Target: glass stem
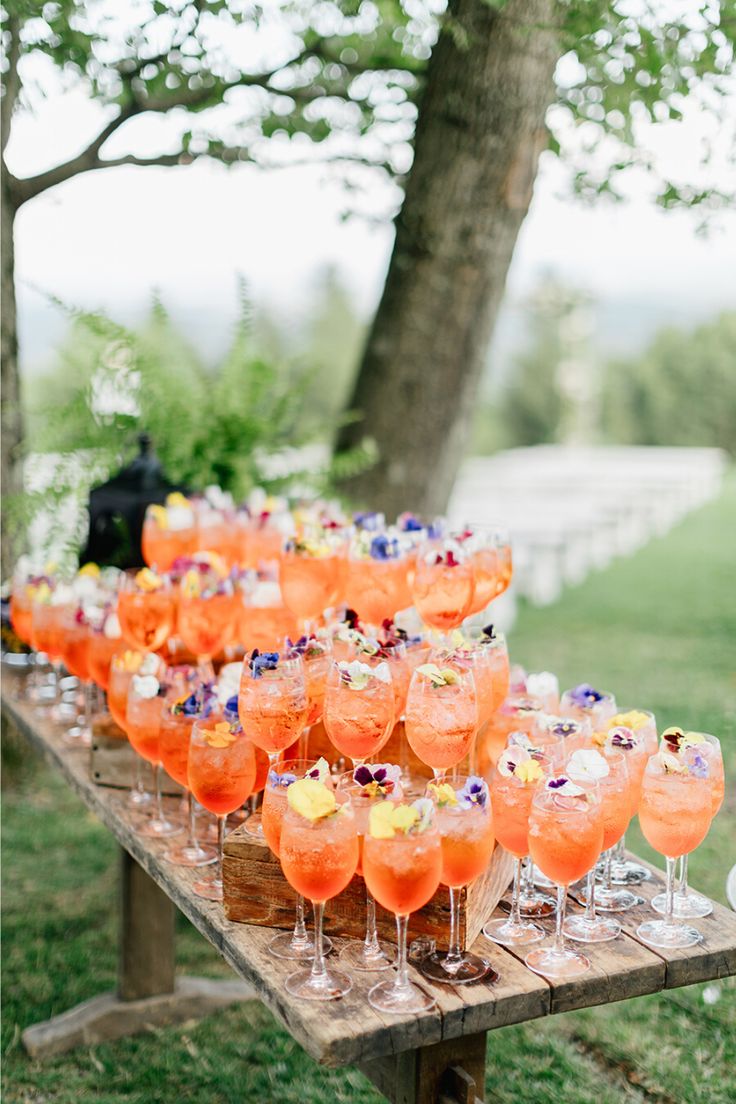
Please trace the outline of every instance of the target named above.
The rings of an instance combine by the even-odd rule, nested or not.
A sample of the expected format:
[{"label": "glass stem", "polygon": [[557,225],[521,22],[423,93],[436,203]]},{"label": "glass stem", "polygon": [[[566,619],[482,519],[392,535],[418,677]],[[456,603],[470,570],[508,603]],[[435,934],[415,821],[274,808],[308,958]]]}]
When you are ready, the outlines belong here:
[{"label": "glass stem", "polygon": [[381,954],[377,931],[375,900],[366,888],[366,930],[364,942],[365,953],[369,956],[375,956]]},{"label": "glass stem", "polygon": [[511,906],[509,918],[509,924],[515,926],[520,925],[522,921],[520,905],[522,860],[514,856],[514,872],[512,893]]},{"label": "glass stem", "polygon": [[593,922],[596,916],[595,907],[595,866],[588,873],[586,879],[586,905],[584,917],[586,921]]},{"label": "glass stem", "polygon": [[677,891],[679,896],[687,897],[688,892],[688,854],[682,856],[680,862],[680,877],[679,886]]},{"label": "glass stem", "polygon": [[83,724],[85,731],[91,733],[91,705],[92,685],[88,681],[83,683]]},{"label": "glass stem", "polygon": [[555,954],[563,954],[565,950],[563,934],[563,925],[565,916],[566,898],[566,886],[562,885],[557,885],[557,902],[554,943],[552,949]]},{"label": "glass stem", "polygon": [[187,791],[188,811],[189,835],[189,846],[195,850],[199,847],[196,833],[196,817],[193,796],[191,791]]},{"label": "glass stem", "polygon": [[163,822],[165,819],[161,789],[161,764],[157,763],[153,766],[154,780],[154,784],[156,807],[156,819]]},{"label": "glass stem", "polygon": [[145,793],[142,776],[142,761],[140,756],[135,755],[134,775],[134,789],[139,794]]},{"label": "glass stem", "polygon": [[625,863],[625,834],[618,842],[613,850],[613,859],[618,863]]},{"label": "glass stem", "polygon": [[460,968],[463,958],[460,942],[460,893],[457,888],[449,887],[450,903],[450,930],[448,951],[443,963],[444,968],[450,973],[454,973]]},{"label": "glass stem", "polygon": [[303,896],[297,894],[296,903],[296,914],[295,925],[293,934],[293,938],[297,940],[307,940],[307,932],[305,920],[305,901]]},{"label": "glass stem", "polygon": [[299,739],[298,754],[298,758],[303,759],[308,759],[308,754],[309,738],[311,730],[311,726],[306,726],[302,731]]},{"label": "glass stem", "polygon": [[669,927],[674,925],[674,889],[676,858],[666,857],[666,900],[665,925]]},{"label": "glass stem", "polygon": [[323,983],[326,976],[326,970],[323,949],[323,928],[324,902],[313,902],[314,920],[314,956],[311,971],[311,980],[317,983]]},{"label": "glass stem", "polygon": [[216,883],[221,883],[222,879],[223,857],[225,829],[227,816],[219,816],[217,819],[218,828],[217,849],[217,865],[214,879]]},{"label": "glass stem", "polygon": [[407,990],[410,986],[408,975],[407,949],[408,915],[396,915],[398,955],[396,980],[394,988],[397,990]]},{"label": "glass stem", "polygon": [[524,895],[530,898],[533,896],[534,892],[533,869],[534,865],[530,855],[526,856],[524,868]]}]

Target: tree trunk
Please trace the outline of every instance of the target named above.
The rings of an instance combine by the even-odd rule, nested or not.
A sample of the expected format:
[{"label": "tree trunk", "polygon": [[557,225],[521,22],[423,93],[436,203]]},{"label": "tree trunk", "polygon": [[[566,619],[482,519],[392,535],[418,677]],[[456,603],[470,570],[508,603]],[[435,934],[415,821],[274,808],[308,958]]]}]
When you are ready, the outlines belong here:
[{"label": "tree trunk", "polygon": [[429,516],[445,509],[464,450],[471,414],[517,236],[530,203],[539,154],[547,142],[543,116],[554,95],[552,76],[559,51],[556,30],[562,7],[556,0],[508,0],[499,10],[488,0],[450,0],[448,17],[429,63],[415,139],[415,155],[397,228],[387,279],[349,406],[360,418],[340,431],[337,452],[373,438],[379,450],[378,464],[344,482],[344,491],[360,504],[384,510],[389,516],[410,508]]},{"label": "tree trunk", "polygon": [[14,278],[14,246],[13,237],[16,208],[10,190],[8,173],[0,159],[0,226],[2,250],[0,281],[0,338],[1,394],[0,398],[1,418],[1,453],[0,476],[3,506],[2,515],[2,580],[7,579],[12,569],[16,548],[14,528],[8,525],[8,499],[22,490],[22,469],[20,451],[23,433],[18,362],[17,323]]}]

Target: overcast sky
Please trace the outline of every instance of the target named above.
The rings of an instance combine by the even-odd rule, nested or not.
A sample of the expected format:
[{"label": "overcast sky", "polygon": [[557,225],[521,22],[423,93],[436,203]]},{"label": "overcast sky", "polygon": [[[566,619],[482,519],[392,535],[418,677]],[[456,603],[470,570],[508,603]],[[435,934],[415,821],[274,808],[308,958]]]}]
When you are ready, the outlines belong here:
[{"label": "overcast sky", "polygon": [[[296,168],[266,174],[245,165],[232,170],[204,161],[179,169],[122,168],[82,175],[24,205],[15,226],[22,360],[27,369],[48,361],[64,325],[39,294],[46,291],[88,308],[102,306],[128,320],[144,309],[154,286],[196,340],[214,354],[227,342],[227,324],[235,309],[236,272],[246,275],[256,298],[276,308],[283,321],[298,320],[307,308],[316,273],[328,263],[338,268],[366,316],[377,302],[393,238],[390,226],[354,219],[344,222],[345,194],[318,169]],[[631,202],[587,209],[560,194],[563,183],[559,167],[550,156],[543,163],[531,211],[522,230],[509,280],[507,308],[501,329],[509,341],[518,339],[515,307],[547,270],[590,292],[602,303],[603,344],[635,345],[664,321],[694,322],[736,304],[736,214],[728,213],[708,239],[697,236],[697,217],[684,213],[662,213],[648,201],[644,181],[633,187]],[[34,115],[16,116],[7,155],[11,170],[23,177],[69,157],[84,146],[100,126],[100,108],[76,91],[42,101]],[[167,147],[165,121],[145,116],[123,130],[104,150],[110,157],[130,150],[146,155]],[[662,164],[686,172],[701,131],[697,117],[684,128],[659,128],[655,143]],[[385,195],[378,190],[371,204],[376,211],[385,207]],[[617,319],[606,331],[606,310]]]}]

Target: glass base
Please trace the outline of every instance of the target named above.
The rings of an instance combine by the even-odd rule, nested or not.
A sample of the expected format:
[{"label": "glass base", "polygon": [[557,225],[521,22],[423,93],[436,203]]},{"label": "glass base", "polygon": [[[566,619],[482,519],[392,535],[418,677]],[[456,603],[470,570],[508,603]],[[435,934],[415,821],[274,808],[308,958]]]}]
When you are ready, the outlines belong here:
[{"label": "glass base", "polygon": [[154,818],[145,821],[142,826],[138,829],[138,834],[147,838],[162,839],[171,837],[180,834],[182,830],[182,826],[178,823],[172,822],[166,819],[161,820]]},{"label": "glass base", "polygon": [[461,961],[456,969],[447,969],[446,962],[449,952],[436,952],[423,960],[419,971],[432,981],[447,984],[464,984],[484,980],[488,982],[495,982],[498,978],[498,974],[487,960],[477,955],[469,953],[464,953]]},{"label": "glass base", "polygon": [[[602,912],[609,912],[616,913],[628,911],[634,907],[643,903],[643,898],[636,895],[625,889],[607,890],[597,884],[595,891],[595,901],[596,909]],[[586,908],[588,903],[585,883],[579,883],[571,887],[571,894],[577,902]]]},{"label": "glass base", "polygon": [[525,958],[525,965],[534,972],[549,978],[565,980],[580,976],[589,970],[591,965],[590,960],[583,954],[567,949],[558,952],[552,948],[540,949],[529,952]]},{"label": "glass base", "polygon": [[[298,937],[292,932],[286,932],[273,938],[268,945],[268,951],[273,957],[294,961],[311,961],[314,956],[315,946],[312,934],[308,932],[303,938]],[[333,946],[331,940],[323,934],[323,942],[322,949],[325,956],[331,952]]]},{"label": "glass base", "polygon": [[488,939],[503,946],[523,946],[539,942],[547,937],[547,933],[540,927],[530,921],[523,921],[515,924],[510,918],[505,920],[491,920],[483,927],[483,935]]},{"label": "glass base", "polygon": [[342,998],[352,990],[352,981],[349,975],[337,970],[326,969],[324,974],[316,978],[312,976],[311,968],[299,969],[285,980],[285,988],[292,996],[318,1001],[326,1001]]},{"label": "glass base", "polygon": [[213,878],[209,879],[203,879],[193,884],[192,889],[195,895],[201,898],[217,902],[223,901],[223,884],[220,878]]},{"label": "glass base", "polygon": [[132,788],[129,793],[127,804],[131,805],[138,808],[143,806],[147,806],[151,804],[153,798],[150,792],[144,790],[140,790],[136,788]]},{"label": "glass base", "polygon": [[521,915],[526,918],[540,918],[554,914],[556,910],[556,902],[554,898],[544,893],[535,891],[527,894],[522,893],[520,897],[520,907]]},{"label": "glass base", "polygon": [[364,971],[378,971],[390,968],[396,959],[397,949],[395,945],[387,942],[379,941],[378,946],[368,947],[364,941],[351,941],[344,946],[339,955],[340,961],[345,965],[353,969]]},{"label": "glass base", "polygon": [[398,985],[396,981],[387,980],[376,985],[368,992],[368,1002],[376,1011],[397,1014],[416,1013],[433,1011],[436,1007],[436,999],[412,982],[408,982],[404,985]]},{"label": "glass base", "polygon": [[696,945],[702,938],[701,933],[696,929],[684,924],[669,924],[663,920],[652,920],[641,924],[637,929],[637,937],[651,946],[664,949],[681,949]]},{"label": "glass base", "polygon": [[622,862],[613,861],[611,871],[611,879],[614,885],[638,885],[645,881],[650,880],[652,875],[649,869],[631,860],[626,860]]},{"label": "glass base", "polygon": [[[673,914],[676,919],[691,919],[702,918],[711,914],[713,910],[713,904],[709,899],[689,889],[686,895],[674,893]],[[661,915],[666,915],[666,893],[659,893],[651,901],[651,905],[654,910]]]},{"label": "glass base", "polygon": [[564,922],[563,929],[565,936],[576,941],[587,943],[597,943],[609,941],[617,938],[622,933],[621,925],[614,919],[597,916],[591,920],[582,915],[568,917]]},{"label": "glass base", "polygon": [[253,813],[244,821],[244,832],[254,838],[261,840],[266,839],[262,827],[261,813]]},{"label": "glass base", "polygon": [[166,861],[174,865],[185,867],[198,867],[212,864],[216,862],[218,853],[215,847],[203,847],[188,843],[181,846],[167,850],[163,856]]}]

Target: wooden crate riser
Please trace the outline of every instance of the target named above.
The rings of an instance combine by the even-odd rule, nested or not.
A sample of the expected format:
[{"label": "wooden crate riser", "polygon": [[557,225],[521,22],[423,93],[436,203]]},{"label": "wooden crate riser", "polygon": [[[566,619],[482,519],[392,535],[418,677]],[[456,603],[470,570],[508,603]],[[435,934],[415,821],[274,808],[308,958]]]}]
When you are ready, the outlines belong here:
[{"label": "wooden crate riser", "polygon": [[[230,921],[289,929],[294,925],[295,895],[282,873],[280,864],[265,844],[254,840],[239,826],[225,841],[223,871],[225,914]],[[512,874],[512,858],[497,845],[485,873],[466,890],[461,891],[461,939],[471,945],[507,888]],[[357,874],[343,893],[328,902],[325,911],[325,930],[332,935],[361,938],[365,931],[365,882]],[[410,917],[410,939],[421,935],[433,937],[440,945],[446,944],[450,918],[448,890],[442,885],[430,903]],[[377,906],[377,921],[380,937],[395,940],[395,922],[393,916]]]}]

